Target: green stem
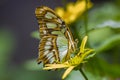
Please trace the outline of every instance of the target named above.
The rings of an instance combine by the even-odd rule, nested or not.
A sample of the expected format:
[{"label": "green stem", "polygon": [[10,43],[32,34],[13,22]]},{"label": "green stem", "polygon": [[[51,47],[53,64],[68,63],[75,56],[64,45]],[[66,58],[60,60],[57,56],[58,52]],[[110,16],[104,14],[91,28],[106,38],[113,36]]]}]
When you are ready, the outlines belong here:
[{"label": "green stem", "polygon": [[82,74],[85,79],[86,80],[88,80],[87,76],[85,75],[82,69],[79,69],[80,73]]},{"label": "green stem", "polygon": [[[88,0],[84,1],[86,2],[86,6],[85,9],[86,7],[85,11],[86,9],[85,14],[84,20],[85,26],[85,32],[88,37],[88,8],[87,3],[88,5]],[[90,43],[88,41],[87,46],[90,46]]]},{"label": "green stem", "polygon": [[88,35],[87,31],[88,33],[88,8],[87,3],[88,5],[88,0],[85,1],[86,3],[85,9],[86,7],[85,11],[86,9],[84,19],[85,27],[85,31],[86,35]]}]

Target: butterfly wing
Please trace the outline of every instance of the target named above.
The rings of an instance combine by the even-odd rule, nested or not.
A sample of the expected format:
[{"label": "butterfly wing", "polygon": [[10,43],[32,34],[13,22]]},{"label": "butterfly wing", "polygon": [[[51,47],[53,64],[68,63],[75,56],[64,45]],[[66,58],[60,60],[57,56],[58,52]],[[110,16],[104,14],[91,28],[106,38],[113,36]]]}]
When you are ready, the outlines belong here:
[{"label": "butterfly wing", "polygon": [[41,7],[36,8],[35,15],[36,13],[36,17],[38,21],[39,26],[39,30],[41,39],[40,41],[39,50],[38,63],[44,62],[43,63],[43,64],[54,63],[59,63],[62,58],[67,55],[68,58],[68,52],[73,51],[75,48],[74,41],[71,33],[69,29],[61,18],[56,14],[55,14],[53,10],[47,7],[43,6]]}]

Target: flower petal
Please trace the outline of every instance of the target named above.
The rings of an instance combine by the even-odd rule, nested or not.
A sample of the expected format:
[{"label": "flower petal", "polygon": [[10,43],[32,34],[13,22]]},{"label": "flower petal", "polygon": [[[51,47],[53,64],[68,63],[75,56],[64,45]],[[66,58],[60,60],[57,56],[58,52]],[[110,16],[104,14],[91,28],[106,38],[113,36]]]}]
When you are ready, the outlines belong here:
[{"label": "flower petal", "polygon": [[61,64],[46,64],[44,68],[42,69],[46,70],[59,68],[64,68],[69,67],[69,65]]},{"label": "flower petal", "polygon": [[73,70],[75,66],[72,66],[68,68],[64,73],[62,77],[63,80],[66,76],[67,77],[68,74]]}]

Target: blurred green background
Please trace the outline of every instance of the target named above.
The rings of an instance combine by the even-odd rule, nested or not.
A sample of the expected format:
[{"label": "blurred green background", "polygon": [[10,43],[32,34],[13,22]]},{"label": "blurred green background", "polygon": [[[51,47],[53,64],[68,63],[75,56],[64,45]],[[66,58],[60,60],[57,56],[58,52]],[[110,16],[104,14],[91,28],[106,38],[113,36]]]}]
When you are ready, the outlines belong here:
[{"label": "blurred green background", "polygon": [[[37,21],[35,17],[35,8],[43,5],[48,6],[53,9],[59,6],[65,6],[65,0],[1,0],[0,3],[0,80],[61,80],[61,77],[64,70],[52,71],[45,71],[41,70],[42,66],[38,66],[36,61],[38,53],[38,46],[39,42],[38,37],[38,33],[33,31],[38,30],[38,26]],[[120,0],[91,0],[92,4],[93,2],[93,7],[88,11],[88,15],[84,14],[82,18],[81,17],[79,18],[73,23],[70,26],[77,38],[79,37],[79,41],[84,36],[85,30],[84,26],[86,25],[84,21],[85,21],[85,16],[87,16],[87,22],[89,39],[88,43],[90,48],[94,48],[96,51],[96,55],[92,58],[85,64],[84,65],[84,71],[89,80],[120,80]],[[77,71],[73,71],[68,77],[66,80],[84,80],[82,75]],[[67,0],[66,4],[67,3],[70,2],[74,2],[77,0]]]}]

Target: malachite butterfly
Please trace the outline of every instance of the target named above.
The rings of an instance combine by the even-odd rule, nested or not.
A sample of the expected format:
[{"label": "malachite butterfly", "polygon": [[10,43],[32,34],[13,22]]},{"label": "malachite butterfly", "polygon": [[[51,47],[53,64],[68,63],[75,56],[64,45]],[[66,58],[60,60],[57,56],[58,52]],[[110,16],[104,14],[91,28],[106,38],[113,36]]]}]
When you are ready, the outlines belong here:
[{"label": "malachite butterfly", "polygon": [[60,63],[64,58],[64,60],[68,60],[70,57],[71,53],[73,53],[76,49],[76,43],[73,38],[72,34],[69,28],[61,18],[51,9],[45,6],[41,6],[41,7],[36,8],[35,12],[36,16],[39,26],[39,30],[41,41],[40,39],[39,48],[38,61],[37,59],[38,63],[39,63],[43,62],[44,66],[46,64],[55,64]]}]

